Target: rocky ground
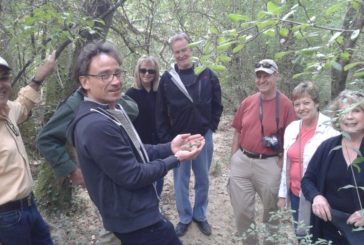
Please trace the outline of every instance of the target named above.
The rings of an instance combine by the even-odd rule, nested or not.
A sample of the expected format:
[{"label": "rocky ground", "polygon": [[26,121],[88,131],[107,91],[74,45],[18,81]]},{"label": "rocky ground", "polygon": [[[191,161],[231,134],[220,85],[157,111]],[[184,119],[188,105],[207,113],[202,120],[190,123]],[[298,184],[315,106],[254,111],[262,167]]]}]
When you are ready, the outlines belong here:
[{"label": "rocky ground", "polygon": [[[212,235],[208,237],[202,234],[194,223],[190,226],[186,235],[181,238],[185,245],[199,245],[242,244],[234,235],[235,227],[232,210],[226,187],[228,176],[228,169],[230,153],[230,148],[233,132],[230,126],[232,118],[224,117],[220,125],[219,129],[214,135],[214,141],[215,147],[213,164],[211,168],[208,216],[209,223],[212,225]],[[52,228],[52,234],[57,244],[77,245],[90,244],[96,244],[99,229],[101,226],[100,220],[94,207],[91,202],[85,189],[78,187],[75,192],[74,204],[72,210],[67,213],[56,213],[46,217]],[[166,216],[175,224],[179,221],[176,213],[172,174],[171,171],[165,178],[164,190],[162,194],[161,207]],[[193,177],[192,175],[190,189],[193,190]],[[190,191],[190,198],[193,203],[193,191]],[[258,208],[257,212],[260,212]]]}]

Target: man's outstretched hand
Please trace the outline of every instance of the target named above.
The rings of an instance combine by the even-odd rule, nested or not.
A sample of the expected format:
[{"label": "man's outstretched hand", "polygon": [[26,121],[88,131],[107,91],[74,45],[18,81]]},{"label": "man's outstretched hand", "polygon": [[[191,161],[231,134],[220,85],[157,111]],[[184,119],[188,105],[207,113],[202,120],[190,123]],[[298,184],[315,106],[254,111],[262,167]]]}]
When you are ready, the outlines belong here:
[{"label": "man's outstretched hand", "polygon": [[173,152],[179,161],[191,160],[196,158],[201,151],[205,144],[205,140],[204,137],[199,134],[192,135],[188,134],[181,134],[177,136],[172,140],[171,145],[172,152]]}]

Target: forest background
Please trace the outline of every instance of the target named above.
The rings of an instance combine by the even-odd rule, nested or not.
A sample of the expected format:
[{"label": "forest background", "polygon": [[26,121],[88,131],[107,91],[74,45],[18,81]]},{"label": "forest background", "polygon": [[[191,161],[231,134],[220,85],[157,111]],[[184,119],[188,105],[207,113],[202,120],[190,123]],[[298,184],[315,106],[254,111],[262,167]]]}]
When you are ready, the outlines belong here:
[{"label": "forest background", "polygon": [[[271,58],[276,60],[280,69],[281,79],[278,86],[281,91],[288,95],[299,82],[310,79],[320,87],[322,107],[345,88],[364,91],[364,37],[362,33],[364,24],[364,0],[358,0],[221,0],[87,0],[14,0],[0,0],[0,55],[8,61],[13,69],[13,98],[20,87],[29,82],[36,68],[51,51],[56,49],[59,56],[57,70],[43,87],[43,101],[40,107],[34,111],[32,119],[22,126],[22,134],[32,161],[36,163],[44,162],[34,145],[36,133],[52,114],[58,105],[74,91],[78,86],[72,78],[72,68],[81,48],[90,41],[100,39],[108,40],[114,43],[123,56],[123,67],[128,73],[123,85],[124,91],[133,85],[133,72],[137,59],[144,54],[155,55],[159,60],[162,72],[174,62],[168,43],[169,37],[182,31],[190,35],[197,72],[208,66],[217,73],[221,83],[225,115],[232,115],[241,100],[255,91],[254,74],[254,64],[262,58]],[[36,193],[41,207],[45,210],[67,210],[71,208],[72,188],[67,179],[55,180],[47,164],[33,167],[37,180]]]}]

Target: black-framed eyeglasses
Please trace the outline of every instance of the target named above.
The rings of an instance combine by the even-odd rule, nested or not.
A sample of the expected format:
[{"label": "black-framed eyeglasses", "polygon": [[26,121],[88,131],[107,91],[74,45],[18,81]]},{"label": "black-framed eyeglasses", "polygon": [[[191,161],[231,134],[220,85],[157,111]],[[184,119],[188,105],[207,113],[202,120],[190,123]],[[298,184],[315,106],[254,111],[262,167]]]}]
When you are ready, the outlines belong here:
[{"label": "black-framed eyeglasses", "polygon": [[97,74],[85,74],[84,76],[96,77],[97,78],[101,79],[103,82],[108,83],[112,82],[114,78],[115,77],[120,80],[123,80],[125,78],[126,72],[125,70],[119,70],[113,73],[108,72]]},{"label": "black-framed eyeglasses", "polygon": [[259,63],[255,64],[255,68],[259,68],[262,67],[268,69],[273,68],[275,71],[276,69],[272,64],[265,62],[261,62],[263,63]]},{"label": "black-framed eyeglasses", "polygon": [[152,74],[152,75],[156,74],[156,70],[152,69],[148,69],[140,68],[139,71],[140,73],[145,74],[148,72],[148,74]]}]

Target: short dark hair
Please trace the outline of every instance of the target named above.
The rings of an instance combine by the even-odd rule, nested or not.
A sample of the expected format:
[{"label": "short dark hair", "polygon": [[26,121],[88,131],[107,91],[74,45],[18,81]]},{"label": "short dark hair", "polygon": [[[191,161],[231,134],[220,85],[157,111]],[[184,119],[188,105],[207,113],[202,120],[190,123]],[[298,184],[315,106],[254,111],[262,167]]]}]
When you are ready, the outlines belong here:
[{"label": "short dark hair", "polygon": [[81,51],[77,59],[74,69],[73,76],[75,80],[79,83],[79,77],[84,75],[87,74],[89,69],[92,58],[102,53],[106,54],[114,58],[119,64],[120,65],[122,64],[122,60],[118,51],[116,50],[111,42],[101,40],[97,40],[89,43],[84,46]]}]

